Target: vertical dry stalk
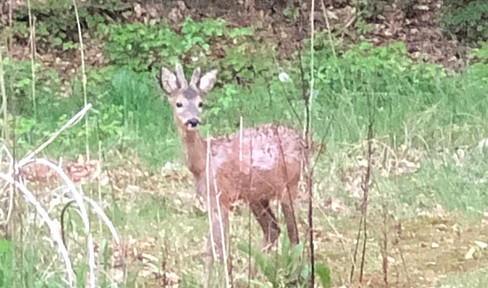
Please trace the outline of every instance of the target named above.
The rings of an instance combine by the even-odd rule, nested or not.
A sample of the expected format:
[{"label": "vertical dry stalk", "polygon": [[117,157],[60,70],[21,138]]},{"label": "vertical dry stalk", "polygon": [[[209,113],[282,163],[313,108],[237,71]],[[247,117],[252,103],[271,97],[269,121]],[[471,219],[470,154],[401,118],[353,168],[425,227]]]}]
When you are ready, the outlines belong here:
[{"label": "vertical dry stalk", "polygon": [[354,252],[352,259],[352,263],[351,268],[350,277],[349,281],[352,282],[354,275],[356,266],[357,256],[358,251],[359,247],[360,239],[362,231],[362,217],[359,222],[359,224],[357,234],[355,247]]},{"label": "vertical dry stalk", "polygon": [[[371,174],[372,172],[372,157],[374,153],[373,142],[374,112],[370,112],[370,121],[368,127],[368,162],[366,174],[362,185],[363,195],[362,211],[363,235],[363,242],[361,263],[360,270],[359,282],[362,283],[363,279],[364,266],[365,262],[366,247],[367,241],[367,213],[369,194]],[[374,109],[370,106],[373,104],[369,103],[370,109]]]},{"label": "vertical dry stalk", "polygon": [[[9,0],[9,9],[8,14],[9,12],[8,18],[9,28],[10,32],[12,30],[12,26],[13,20],[12,22],[13,17],[12,16],[13,12],[12,5],[12,0]],[[10,33],[8,33],[7,44],[7,49],[10,53],[11,49],[12,39],[12,34]]]},{"label": "vertical dry stalk", "polygon": [[2,137],[7,144],[8,142],[8,127],[8,119],[7,108],[8,100],[6,92],[4,73],[3,64],[3,58],[2,47],[0,47],[0,92],[2,95],[2,102],[1,111],[0,111],[3,115],[3,122]]},{"label": "vertical dry stalk", "polygon": [[383,227],[383,235],[381,251],[382,257],[382,264],[383,280],[386,288],[390,287],[389,286],[388,279],[388,250],[387,252],[388,246],[388,213],[386,205],[387,204],[383,204],[383,222],[384,220]]},{"label": "vertical dry stalk", "polygon": [[[3,117],[2,138],[5,144],[3,145],[8,145],[9,141],[8,104],[8,100],[5,83],[4,72],[3,59],[2,48],[0,45],[0,92],[2,96],[2,105],[0,111],[0,113],[3,113]],[[10,218],[12,214],[14,205],[14,185],[10,184],[6,184],[9,186],[9,204],[5,223],[9,223]],[[9,151],[8,151],[5,146],[1,148],[6,152],[10,159],[10,163],[16,163]],[[13,164],[8,168],[13,170]],[[10,10],[11,8],[11,1],[10,3]],[[8,228],[5,230],[8,231]]]},{"label": "vertical dry stalk", "polygon": [[311,0],[310,23],[311,42],[310,51],[311,55],[310,66],[310,72],[309,93],[308,98],[305,99],[306,112],[306,117],[304,133],[306,145],[305,154],[305,166],[304,164],[308,193],[308,213],[310,256],[311,273],[310,284],[311,288],[315,287],[315,264],[313,228],[313,177],[309,162],[310,158],[310,149],[312,142],[311,136],[312,130],[312,111],[314,91],[314,22],[315,0]]},{"label": "vertical dry stalk", "polygon": [[[76,0],[73,0],[73,4],[77,23],[78,34],[79,36],[80,47],[79,47],[81,59],[82,76],[83,96],[84,104],[86,107],[87,103],[87,90],[86,88],[87,80],[86,76],[84,50],[83,39],[78,11],[76,3]],[[90,160],[89,141],[89,124],[88,117],[86,117],[85,120],[85,140],[87,160],[88,161]]]},{"label": "vertical dry stalk", "polygon": [[211,149],[210,145],[211,141],[210,137],[207,133],[207,143],[206,164],[206,179],[207,201],[207,205],[208,217],[210,232],[210,243],[212,251],[212,259],[215,260],[217,259],[216,251],[214,245],[214,240],[213,229],[211,229],[212,225],[212,221],[211,210],[212,208],[210,194],[210,159],[211,154],[210,149]]},{"label": "vertical dry stalk", "polygon": [[36,48],[35,43],[35,29],[34,18],[32,17],[30,0],[27,0],[28,12],[28,17],[30,34],[31,64],[31,94],[33,106],[34,114],[34,119],[38,120],[37,119],[37,110],[36,91],[36,87],[35,82],[36,84],[35,63]]},{"label": "vertical dry stalk", "polygon": [[211,276],[213,269],[213,262],[217,259],[216,250],[214,246],[214,238],[212,226],[212,218],[211,211],[212,207],[210,195],[210,155],[211,157],[210,146],[211,141],[209,133],[207,136],[206,166],[205,170],[206,176],[206,188],[207,196],[206,200],[207,204],[207,212],[209,225],[210,235],[210,245],[212,253],[212,259],[208,264],[206,273],[207,278],[204,283],[205,287],[210,287],[211,281]]}]

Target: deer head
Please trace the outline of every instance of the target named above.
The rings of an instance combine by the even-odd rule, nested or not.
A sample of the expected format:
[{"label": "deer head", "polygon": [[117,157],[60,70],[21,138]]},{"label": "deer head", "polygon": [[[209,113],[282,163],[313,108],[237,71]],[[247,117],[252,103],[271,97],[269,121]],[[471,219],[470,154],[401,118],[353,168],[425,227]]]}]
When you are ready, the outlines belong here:
[{"label": "deer head", "polygon": [[176,64],[175,69],[176,75],[169,70],[163,67],[161,71],[160,80],[160,84],[163,90],[167,91],[169,101],[173,108],[174,116],[176,122],[179,127],[184,130],[196,130],[201,121],[202,105],[202,100],[205,96],[213,87],[216,80],[217,70],[215,69],[208,72],[201,77],[200,76],[200,68],[196,68],[193,72],[190,83],[186,81],[181,64]]}]

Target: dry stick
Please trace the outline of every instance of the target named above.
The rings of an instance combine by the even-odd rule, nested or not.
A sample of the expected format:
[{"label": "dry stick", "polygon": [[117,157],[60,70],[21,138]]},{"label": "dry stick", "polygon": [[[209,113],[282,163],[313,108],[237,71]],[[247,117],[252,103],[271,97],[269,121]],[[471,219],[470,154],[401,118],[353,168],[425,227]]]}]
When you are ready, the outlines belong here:
[{"label": "dry stick", "polygon": [[210,196],[210,161],[211,151],[210,153],[211,145],[211,140],[209,135],[207,135],[207,143],[206,172],[207,204],[209,207],[207,208],[210,231],[210,237],[212,252],[212,256],[215,261],[216,259],[216,251],[214,245],[214,238],[212,226],[212,218],[211,214],[212,210],[212,204]]},{"label": "dry stick", "polygon": [[67,276],[68,276],[68,283],[70,287],[75,287],[75,280],[76,280],[71,261],[67,250],[62,241],[61,236],[55,225],[53,220],[49,216],[47,212],[36,199],[34,195],[26,188],[24,184],[20,182],[13,179],[11,175],[0,173],[0,178],[10,183],[20,190],[23,194],[26,200],[32,204],[33,204],[37,212],[41,217],[44,222],[46,222],[51,232],[51,234],[57,244],[60,253],[65,263]]},{"label": "dry stick", "polygon": [[[0,113],[3,113],[3,121],[4,121],[2,129],[2,138],[7,145],[9,140],[8,137],[8,124],[7,103],[8,103],[5,85],[3,65],[3,60],[2,49],[0,46],[0,92],[2,95],[2,105],[0,111]],[[13,186],[9,184],[9,204],[5,223],[8,223],[11,216],[13,210],[14,198],[14,191]],[[12,156],[5,146],[1,148],[6,152],[10,159],[10,163],[15,163]],[[10,164],[9,169],[14,168]],[[11,6],[11,1],[10,4]]]},{"label": "dry stick", "polygon": [[[100,169],[99,172],[101,175],[102,169],[101,165],[102,161],[101,157],[102,153],[102,143],[99,138],[98,141],[98,157],[97,168]],[[102,203],[101,189],[101,184],[100,177],[97,177],[97,189],[98,199],[99,203]],[[103,226],[101,221],[98,221],[99,225],[99,231],[100,235],[103,235]],[[97,269],[97,279],[100,279],[100,269]],[[101,265],[101,257],[98,257],[97,265]]]},{"label": "dry stick", "polygon": [[212,202],[210,196],[210,172],[211,140],[209,134],[207,134],[207,138],[206,169],[205,168],[206,174],[206,181],[207,203],[207,209],[209,225],[210,235],[210,243],[212,254],[212,261],[207,265],[209,265],[207,273],[208,277],[205,284],[205,287],[209,287],[211,279],[211,275],[213,272],[213,263],[216,259],[216,251],[214,245],[214,238],[212,224]]},{"label": "dry stick", "polygon": [[[86,107],[87,103],[87,90],[86,86],[87,82],[86,76],[84,51],[83,40],[80,22],[78,11],[76,3],[76,0],[73,0],[73,4],[76,18],[78,32],[80,45],[81,66],[82,70],[82,76],[83,96],[84,104]],[[85,118],[85,140],[87,160],[88,162],[90,159],[89,142],[89,125],[88,118]]]},{"label": "dry stick", "polygon": [[[363,276],[365,259],[367,239],[367,210],[368,206],[369,190],[370,186],[369,183],[371,178],[372,168],[372,157],[374,152],[373,149],[373,136],[374,116],[374,112],[370,112],[371,116],[370,117],[370,122],[368,126],[368,164],[367,169],[362,188],[363,190],[362,216],[363,220],[363,232],[364,230],[363,239],[362,256],[361,261],[359,281],[362,284]],[[371,106],[370,104],[370,109],[374,109]]]},{"label": "dry stick", "polygon": [[359,225],[356,239],[356,243],[353,256],[351,269],[350,276],[350,282],[352,282],[354,275],[356,265],[357,255],[359,247],[360,239],[362,231],[362,217],[359,222]]},{"label": "dry stick", "polygon": [[383,222],[384,220],[383,227],[383,233],[382,254],[382,264],[383,280],[386,287],[387,288],[389,287],[388,278],[388,250],[387,252],[388,246],[388,215],[387,208],[386,204],[383,204]]},{"label": "dry stick", "polygon": [[37,120],[37,105],[35,89],[36,89],[35,80],[36,80],[35,69],[35,53],[36,55],[35,46],[35,29],[34,18],[32,17],[30,0],[27,0],[28,12],[28,17],[30,34],[31,64],[31,94],[33,106],[34,114],[34,119]]},{"label": "dry stick", "polygon": [[6,92],[5,83],[3,64],[3,60],[2,49],[0,46],[0,91],[2,95],[2,100],[1,113],[3,113],[3,122],[2,137],[7,144],[8,142],[8,127],[8,121],[7,106],[8,100]]},{"label": "dry stick", "polygon": [[315,286],[315,257],[314,252],[313,229],[313,186],[312,171],[310,171],[310,163],[309,163],[311,139],[312,125],[312,118],[311,120],[313,103],[314,87],[314,22],[315,0],[311,0],[310,22],[311,38],[311,42],[310,51],[311,55],[310,66],[310,79],[309,94],[306,100],[306,126],[304,130],[306,143],[305,158],[306,163],[305,168],[308,193],[309,198],[308,201],[308,211],[310,256],[311,271],[310,286],[312,288]]},{"label": "dry stick", "polygon": [[[13,16],[12,18],[13,13],[12,4],[12,0],[9,0],[9,12],[8,18],[9,26],[9,30],[12,31],[12,23]],[[8,47],[7,48],[9,52],[11,51],[12,39],[12,33],[8,33],[8,36],[7,41]]]}]

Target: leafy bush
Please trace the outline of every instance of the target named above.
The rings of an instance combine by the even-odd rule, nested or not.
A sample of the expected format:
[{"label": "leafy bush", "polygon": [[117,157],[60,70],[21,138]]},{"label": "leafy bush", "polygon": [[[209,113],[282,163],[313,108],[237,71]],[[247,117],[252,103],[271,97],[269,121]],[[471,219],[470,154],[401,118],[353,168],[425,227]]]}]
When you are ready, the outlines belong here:
[{"label": "leafy bush", "polygon": [[485,1],[471,0],[458,1],[452,0],[450,1],[445,1],[446,8],[444,13],[442,22],[446,30],[453,35],[455,35],[460,41],[467,42],[475,42],[481,40],[488,40],[488,2]]},{"label": "leafy bush", "polygon": [[[36,38],[37,46],[46,50],[55,48],[65,50],[76,48],[78,40],[78,31],[76,18],[72,0],[58,0],[56,1],[32,1],[31,13],[36,20]],[[121,1],[110,1],[102,0],[96,1],[80,2],[77,7],[81,26],[83,31],[87,31],[96,32],[95,28],[100,24],[117,20],[117,15],[126,10],[129,6]],[[26,5],[23,9],[15,13],[15,25],[12,33],[25,39],[29,37],[28,11]]]},{"label": "leafy bush", "polygon": [[104,35],[108,35],[108,42],[106,48],[109,58],[113,64],[129,67],[135,71],[144,71],[151,70],[153,64],[157,65],[158,69],[162,65],[171,66],[180,60],[179,58],[191,53],[191,55],[202,56],[209,53],[210,46],[209,41],[214,37],[220,37],[224,34],[225,28],[225,22],[222,20],[217,20],[207,19],[201,22],[194,22],[191,18],[187,18],[181,25],[181,35],[178,33],[166,23],[160,23],[148,26],[138,22],[122,25],[118,24],[108,25],[101,25],[99,31]]}]

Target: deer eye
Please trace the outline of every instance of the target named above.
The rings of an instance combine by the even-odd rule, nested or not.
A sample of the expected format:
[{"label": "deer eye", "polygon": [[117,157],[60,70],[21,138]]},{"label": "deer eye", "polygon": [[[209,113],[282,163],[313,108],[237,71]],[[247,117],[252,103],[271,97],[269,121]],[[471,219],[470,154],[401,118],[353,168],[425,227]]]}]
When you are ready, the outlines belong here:
[{"label": "deer eye", "polygon": [[176,105],[176,107],[180,108],[184,105],[180,102],[177,102]]},{"label": "deer eye", "polygon": [[201,107],[199,108],[203,107],[203,103],[201,102],[199,102],[198,107]]}]

